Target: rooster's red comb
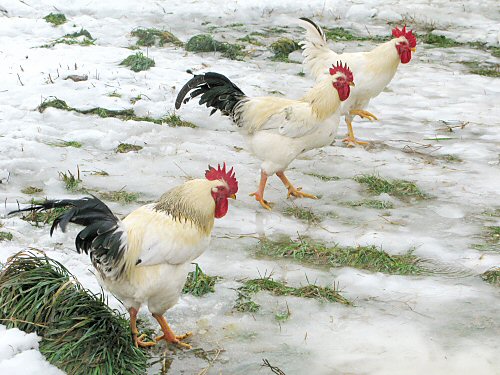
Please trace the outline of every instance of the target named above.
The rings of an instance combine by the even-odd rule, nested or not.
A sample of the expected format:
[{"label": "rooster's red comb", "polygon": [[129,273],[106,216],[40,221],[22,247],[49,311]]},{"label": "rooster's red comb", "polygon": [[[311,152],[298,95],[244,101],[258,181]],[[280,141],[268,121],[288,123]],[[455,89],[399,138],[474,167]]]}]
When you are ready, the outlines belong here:
[{"label": "rooster's red comb", "polygon": [[232,168],[228,171],[226,171],[226,165],[224,162],[222,169],[219,163],[217,169],[209,165],[206,171],[205,176],[207,180],[224,180],[228,185],[230,194],[236,194],[238,190],[238,182],[235,177],[235,173]]},{"label": "rooster's red comb", "polygon": [[413,30],[406,31],[406,24],[401,31],[398,27],[395,27],[392,31],[392,35],[396,38],[398,38],[402,36],[406,38],[409,44],[410,48],[415,48],[416,46],[416,38],[412,31]]},{"label": "rooster's red comb", "polygon": [[343,73],[348,81],[352,82],[353,80],[353,74],[349,68],[346,63],[342,67],[342,62],[338,61],[336,66],[332,64],[332,68],[329,69],[329,71],[330,75],[334,75],[338,72]]}]

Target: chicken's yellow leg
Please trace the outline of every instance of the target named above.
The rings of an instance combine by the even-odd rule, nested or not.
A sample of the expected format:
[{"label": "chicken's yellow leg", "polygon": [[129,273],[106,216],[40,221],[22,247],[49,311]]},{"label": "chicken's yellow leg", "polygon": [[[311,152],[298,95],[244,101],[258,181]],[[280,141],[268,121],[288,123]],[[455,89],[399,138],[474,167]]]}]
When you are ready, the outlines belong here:
[{"label": "chicken's yellow leg", "polygon": [[264,192],[267,181],[268,176],[267,175],[264,171],[261,171],[261,177],[258,189],[256,192],[250,194],[250,196],[255,196],[255,198],[261,205],[263,207],[268,210],[271,210],[270,202],[264,200]]},{"label": "chicken's yellow leg", "polygon": [[156,342],[145,342],[141,340],[147,335],[143,334],[139,336],[137,335],[139,334],[136,323],[138,310],[132,307],[127,311],[129,311],[130,317],[130,325],[133,337],[134,345],[137,347],[150,347],[156,345]]},{"label": "chicken's yellow leg", "polygon": [[376,116],[369,112],[364,110],[356,110],[356,109],[350,111],[350,115],[354,116],[357,115],[361,117],[362,118],[366,118],[370,120],[370,121],[377,120],[379,119]]},{"label": "chicken's yellow leg", "polygon": [[189,332],[183,335],[177,336],[172,330],[169,326],[164,316],[160,314],[152,313],[153,317],[157,320],[160,325],[163,332],[163,336],[156,337],[156,342],[163,339],[167,341],[188,349],[192,349],[192,346],[181,341],[180,341],[192,335],[192,332]]},{"label": "chicken's yellow leg", "polygon": [[347,144],[348,147],[354,147],[355,144],[364,145],[368,145],[369,143],[364,141],[360,141],[355,138],[352,126],[352,121],[346,117],[345,119],[348,129],[348,137],[347,137],[342,141]]},{"label": "chicken's yellow leg", "polygon": [[287,178],[284,173],[285,172],[277,172],[276,175],[278,176],[285,186],[287,188],[288,192],[287,199],[291,196],[293,196],[298,198],[302,198],[319,199],[314,195],[305,193],[301,191],[302,187],[296,188],[294,187]]}]

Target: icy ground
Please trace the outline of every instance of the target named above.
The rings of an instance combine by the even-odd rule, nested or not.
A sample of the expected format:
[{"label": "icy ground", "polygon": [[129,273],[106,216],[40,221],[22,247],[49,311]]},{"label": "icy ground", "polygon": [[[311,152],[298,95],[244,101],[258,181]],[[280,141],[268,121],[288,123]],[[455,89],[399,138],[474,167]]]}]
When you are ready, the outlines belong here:
[{"label": "icy ground", "polygon": [[[74,230],[49,237],[48,226],[37,228],[17,217],[5,217],[6,213],[31,199],[20,190],[27,186],[41,187],[48,198],[76,197],[65,189],[58,172],[80,169],[84,187],[98,191],[126,190],[140,193],[140,201],[151,201],[189,176],[200,177],[208,163],[226,162],[235,166],[241,192],[225,218],[217,221],[211,248],[198,261],[207,274],[223,276],[214,293],[201,298],[186,296],[166,315],[176,332],[195,331],[191,343],[215,356],[208,374],[266,374],[272,371],[260,367],[263,357],[289,374],[500,374],[499,291],[477,276],[500,263],[499,250],[477,251],[473,245],[484,243],[484,225],[499,225],[499,219],[482,214],[500,207],[500,79],[468,74],[461,60],[499,61],[486,52],[462,47],[443,49],[420,45],[410,64],[400,67],[391,85],[367,108],[379,117],[380,122],[355,121],[356,136],[373,141],[371,148],[347,149],[340,141],[346,130],[342,124],[336,144],[307,154],[292,163],[289,178],[306,191],[322,196],[319,201],[289,201],[279,180],[271,177],[265,197],[275,203],[273,212],[265,212],[248,195],[257,185],[259,162],[245,151],[243,141],[228,120],[192,103],[179,110],[181,117],[198,125],[197,129],[168,127],[142,122],[107,119],[53,109],[40,113],[34,109],[47,97],[56,96],[74,107],[134,108],[137,114],[159,117],[171,112],[178,89],[190,77],[184,70],[221,72],[229,77],[249,95],[283,94],[298,99],[311,85],[311,79],[297,75],[302,65],[270,61],[270,53],[256,51],[244,61],[231,61],[216,54],[192,54],[179,47],[148,48],[157,66],[139,74],[117,64],[133,52],[125,47],[136,43],[129,33],[138,26],[165,28],[184,41],[215,26],[213,36],[230,41],[267,27],[291,26],[285,34],[298,40],[303,33],[293,25],[293,18],[308,16],[327,26],[344,26],[363,34],[390,35],[388,23],[409,14],[421,22],[434,22],[441,33],[462,41],[480,41],[499,44],[499,1],[374,0],[365,2],[337,1],[188,1],[0,0],[0,194],[3,231],[13,233],[13,240],[0,242],[0,262],[17,251],[33,247],[64,263],[88,289],[99,291],[88,258],[73,251]],[[253,250],[259,236],[275,238],[279,235],[308,235],[318,240],[345,245],[377,244],[394,255],[415,247],[415,254],[436,265],[437,273],[425,276],[394,276],[348,268],[318,269],[282,260],[256,259]],[[297,286],[312,281],[324,286],[338,283],[344,295],[355,302],[354,307],[261,293],[255,298],[264,307],[253,316],[232,311],[241,279],[272,273],[275,279]],[[393,201],[396,207],[385,217],[380,210],[347,206],[341,203],[371,197],[352,177],[365,173],[377,173],[386,178],[402,178],[413,181],[433,198],[418,202]],[[36,336],[0,327],[0,373],[38,374],[59,373],[37,353]],[[170,374],[197,374],[210,364],[192,352],[168,351],[160,356],[172,360]],[[48,49],[38,47],[84,26],[96,40],[95,46],[82,47],[60,44]],[[294,204],[310,208],[324,218],[319,226],[309,225],[283,214],[284,209]],[[42,20],[49,12],[64,12],[69,22],[57,28]],[[119,155],[114,151],[120,141],[143,146],[143,150]],[[125,215],[139,205],[109,203],[117,214]],[[335,44],[336,49],[367,49],[372,43]],[[274,316],[289,305],[291,318],[279,325]],[[54,147],[63,140],[83,143],[83,148]],[[71,74],[88,74],[85,83],[62,79]],[[324,182],[307,173],[339,176],[340,180]],[[464,161],[455,164],[446,160],[443,155],[455,155]],[[153,364],[151,373],[159,373],[162,364]],[[93,171],[108,171],[109,176],[93,175]],[[129,100],[140,95],[144,98],[132,105]],[[123,309],[112,297],[112,306]]]}]

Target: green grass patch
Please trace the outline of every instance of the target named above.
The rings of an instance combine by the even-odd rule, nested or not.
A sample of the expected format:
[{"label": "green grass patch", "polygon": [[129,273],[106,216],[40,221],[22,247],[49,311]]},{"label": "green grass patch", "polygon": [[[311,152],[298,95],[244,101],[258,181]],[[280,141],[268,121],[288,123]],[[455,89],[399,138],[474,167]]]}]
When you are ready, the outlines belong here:
[{"label": "green grass patch", "polygon": [[82,181],[80,178],[79,170],[76,177],[69,171],[66,172],[59,172],[59,175],[60,179],[64,182],[66,190],[73,192],[74,192],[80,189],[80,185]]},{"label": "green grass patch", "polygon": [[481,62],[477,61],[470,61],[466,62],[461,62],[469,68],[469,72],[472,74],[496,78],[500,78],[500,64],[494,64],[496,65]]},{"label": "green grass patch", "polygon": [[452,163],[460,163],[464,161],[459,157],[459,156],[451,154],[444,154],[446,155],[442,155],[441,158],[446,161]]},{"label": "green grass patch", "polygon": [[54,143],[49,144],[56,147],[66,147],[81,148],[82,146],[83,145],[79,142],[75,141],[60,141],[62,142]]},{"label": "green grass patch", "polygon": [[274,53],[273,60],[278,61],[289,62],[288,58],[289,54],[295,51],[300,49],[300,45],[295,41],[291,39],[287,38],[281,38],[276,41],[272,43],[270,47],[273,53]]},{"label": "green grass patch", "polygon": [[109,173],[103,170],[96,170],[91,173],[91,175],[102,176],[109,176]]},{"label": "green grass patch", "polygon": [[139,199],[140,195],[141,194],[133,192],[129,192],[122,190],[118,190],[120,191],[117,191],[101,192],[99,197],[105,200],[123,203],[127,204],[130,203],[135,202]]},{"label": "green grass patch", "polygon": [[158,46],[162,47],[166,44],[172,44],[178,46],[182,46],[183,44],[177,37],[170,32],[165,30],[161,30],[154,28],[150,28],[146,29],[142,28],[139,28],[132,31],[131,34],[132,36],[137,37],[136,45],[149,47],[154,46]]},{"label": "green grass patch", "polygon": [[315,177],[321,180],[326,182],[331,181],[335,181],[340,180],[340,177],[334,176],[328,176],[320,174],[314,173],[307,173],[307,175]]},{"label": "green grass patch", "polygon": [[119,64],[130,68],[133,72],[138,72],[147,70],[155,66],[155,61],[148,57],[144,56],[142,52],[137,52],[137,53],[129,56]]},{"label": "green grass patch", "polygon": [[173,127],[182,127],[197,128],[197,126],[193,123],[188,121],[182,120],[180,116],[174,113],[171,113],[161,119],[170,126]]},{"label": "green grass patch", "polygon": [[481,275],[482,279],[491,284],[496,286],[500,286],[500,269],[499,267],[495,267],[485,272]]},{"label": "green grass patch", "polygon": [[500,226],[487,226],[486,229],[486,233],[485,235],[488,242],[493,243],[500,243]]},{"label": "green grass patch", "polygon": [[38,187],[32,186],[27,186],[21,190],[22,193],[28,195],[32,195],[36,194],[44,192],[43,191],[43,189]]},{"label": "green grass patch", "polygon": [[197,263],[195,263],[195,270],[189,273],[185,284],[182,291],[185,294],[191,294],[198,297],[202,296],[206,294],[215,292],[215,283],[222,277],[218,276],[210,276],[204,273]]},{"label": "green grass patch", "polygon": [[423,42],[424,43],[429,44],[435,47],[443,48],[447,48],[459,46],[463,45],[463,44],[445,36],[441,35],[436,35],[431,33],[427,33],[427,34],[417,36],[418,40]]},{"label": "green grass patch", "polygon": [[488,47],[488,51],[495,57],[496,57],[500,58],[500,47]]},{"label": "green grass patch", "polygon": [[379,42],[387,40],[388,38],[377,36],[364,36],[356,35],[350,31],[344,28],[340,27],[333,28],[323,27],[323,30],[328,40],[337,41],[370,41]]},{"label": "green grass patch", "polygon": [[287,321],[290,318],[291,314],[290,310],[287,303],[286,309],[283,309],[275,313],[275,320],[280,323],[283,322]]},{"label": "green grass patch", "polygon": [[316,214],[309,208],[302,207],[298,206],[290,206],[292,207],[287,207],[283,212],[285,215],[294,217],[298,219],[308,223],[309,224],[316,224],[320,222],[322,220],[320,216]]},{"label": "green grass patch", "polygon": [[415,275],[425,272],[424,268],[420,266],[420,259],[410,251],[402,255],[391,255],[372,245],[368,246],[344,247],[337,244],[329,247],[322,243],[305,238],[297,240],[293,240],[289,238],[284,238],[276,241],[266,240],[262,240],[257,248],[257,255],[281,259],[283,258],[290,259],[306,264],[310,264],[319,266],[342,267],[351,267],[376,272],[381,272],[389,274],[410,275]]},{"label": "green grass patch", "polygon": [[87,46],[94,45],[95,40],[88,31],[82,28],[80,31],[72,33],[67,34],[46,45],[42,45],[41,48],[49,48],[54,46],[57,44],[78,45],[83,46]]},{"label": "green grass patch", "polygon": [[241,60],[245,55],[244,51],[244,46],[236,44],[232,44],[224,42],[220,42],[214,39],[211,35],[205,34],[200,34],[192,37],[188,41],[185,46],[185,49],[190,52],[220,52],[224,57],[235,60]]},{"label": "green grass patch", "polygon": [[64,24],[67,20],[64,14],[60,13],[51,13],[44,17],[45,21],[54,25],[54,26],[58,26]]},{"label": "green grass patch", "polygon": [[[54,97],[50,97],[45,100],[37,108],[40,113],[42,113],[48,108],[54,108],[67,111],[71,111],[87,115],[98,115],[99,117],[106,118],[113,117],[125,121],[133,120],[134,121],[144,121],[162,125],[168,121],[171,121],[172,125],[176,123],[175,118],[172,118],[172,115],[168,115],[162,118],[154,118],[147,116],[137,116],[133,109],[115,110],[100,107],[96,107],[84,110],[75,108],[70,106],[64,101]],[[184,126],[196,127],[194,124],[184,121]],[[179,125],[177,120],[177,126],[181,126],[183,125]]]},{"label": "green grass patch", "polygon": [[121,98],[122,96],[121,94],[115,91],[112,92],[107,94],[108,97],[114,97]]},{"label": "green grass patch", "polygon": [[258,39],[253,36],[249,35],[247,35],[243,37],[236,40],[243,42],[257,46],[263,46],[264,44],[258,40]]},{"label": "green grass patch", "polygon": [[1,231],[0,232],[0,242],[5,241],[10,241],[14,238],[13,237],[12,233]]},{"label": "green grass patch", "polygon": [[125,143],[120,143],[115,150],[116,153],[122,153],[135,152],[139,151],[144,148],[142,146]]},{"label": "green grass patch", "polygon": [[424,199],[428,198],[427,194],[421,191],[415,183],[409,181],[397,179],[393,180],[384,179],[376,175],[370,175],[365,175],[356,176],[354,180],[359,183],[365,185],[370,193],[378,195],[385,193],[400,198],[411,198]]},{"label": "green grass patch", "polygon": [[16,327],[29,333],[36,332],[42,339],[38,348],[48,361],[67,373],[75,375],[124,374],[144,374],[148,366],[148,353],[134,347],[131,338],[129,323],[120,313],[108,307],[106,299],[103,294],[95,294],[84,288],[62,264],[43,255],[27,252],[17,254],[9,260],[0,274],[0,311],[1,323],[10,327]]},{"label": "green grass patch", "polygon": [[269,277],[264,277],[245,281],[241,287],[237,289],[238,295],[234,308],[236,311],[253,313],[259,311],[260,305],[252,301],[251,297],[255,294],[261,291],[267,291],[276,296],[290,296],[314,299],[324,302],[335,302],[347,305],[353,304],[339,293],[336,288],[326,287],[322,287],[317,285],[311,284],[301,287],[291,287],[281,282],[276,281]]},{"label": "green grass patch", "polygon": [[394,208],[394,204],[393,203],[389,201],[375,200],[362,200],[360,201],[351,201],[345,202],[342,204],[352,207],[359,207],[361,206],[369,208],[380,209],[390,209]]}]

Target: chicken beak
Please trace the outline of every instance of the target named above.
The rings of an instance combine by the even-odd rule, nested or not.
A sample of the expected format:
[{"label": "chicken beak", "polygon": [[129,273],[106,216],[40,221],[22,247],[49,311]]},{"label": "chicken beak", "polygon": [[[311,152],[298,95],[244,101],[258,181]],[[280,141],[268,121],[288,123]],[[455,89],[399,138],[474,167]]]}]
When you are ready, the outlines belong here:
[{"label": "chicken beak", "polygon": [[233,194],[229,196],[229,198],[234,199],[236,199],[236,194]]},{"label": "chicken beak", "polygon": [[349,85],[350,86],[355,87],[355,83],[354,82],[350,82]]},{"label": "chicken beak", "polygon": [[414,47],[412,48],[411,49],[412,52],[416,52],[416,47]]}]

